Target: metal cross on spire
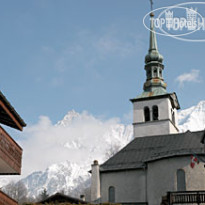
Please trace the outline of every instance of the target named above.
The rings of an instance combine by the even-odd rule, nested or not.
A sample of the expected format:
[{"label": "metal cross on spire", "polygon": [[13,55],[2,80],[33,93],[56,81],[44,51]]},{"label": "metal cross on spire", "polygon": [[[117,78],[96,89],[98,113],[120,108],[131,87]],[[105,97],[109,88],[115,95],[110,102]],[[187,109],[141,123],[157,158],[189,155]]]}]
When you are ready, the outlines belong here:
[{"label": "metal cross on spire", "polygon": [[150,0],[151,8],[151,12],[153,9],[153,2],[154,1]]}]

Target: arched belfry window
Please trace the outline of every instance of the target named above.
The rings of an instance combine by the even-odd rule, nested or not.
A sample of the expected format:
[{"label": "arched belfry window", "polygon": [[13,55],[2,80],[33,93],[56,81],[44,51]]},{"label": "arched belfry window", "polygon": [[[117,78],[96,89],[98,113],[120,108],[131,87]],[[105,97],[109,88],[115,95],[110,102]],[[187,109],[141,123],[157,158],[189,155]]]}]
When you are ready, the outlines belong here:
[{"label": "arched belfry window", "polygon": [[150,121],[150,111],[149,107],[144,107],[144,114],[145,122]]},{"label": "arched belfry window", "polygon": [[151,70],[148,70],[147,73],[147,78],[150,79],[151,77]]},{"label": "arched belfry window", "polygon": [[159,72],[160,76],[161,78],[162,76],[162,72],[161,68]]},{"label": "arched belfry window", "polygon": [[185,171],[182,169],[178,169],[177,172],[177,191],[186,191],[186,184]]},{"label": "arched belfry window", "polygon": [[155,67],[154,72],[154,77],[157,77],[157,69]]},{"label": "arched belfry window", "polygon": [[111,203],[115,203],[115,187],[111,186],[110,185],[108,192],[108,201]]},{"label": "arched belfry window", "polygon": [[173,109],[171,109],[172,121],[175,126],[175,113]]},{"label": "arched belfry window", "polygon": [[158,120],[159,115],[158,106],[154,105],[152,108],[153,120]]}]

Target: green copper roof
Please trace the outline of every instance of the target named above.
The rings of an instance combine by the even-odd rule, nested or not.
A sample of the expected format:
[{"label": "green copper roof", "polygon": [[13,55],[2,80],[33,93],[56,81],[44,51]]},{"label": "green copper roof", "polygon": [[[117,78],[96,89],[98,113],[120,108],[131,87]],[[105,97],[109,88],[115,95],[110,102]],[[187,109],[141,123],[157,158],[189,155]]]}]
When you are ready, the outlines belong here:
[{"label": "green copper roof", "polygon": [[147,77],[143,88],[144,92],[135,99],[150,97],[151,96],[158,96],[162,95],[167,94],[166,88],[167,86],[162,76],[162,72],[164,68],[164,65],[162,64],[163,58],[161,54],[159,52],[157,47],[157,43],[156,34],[154,30],[154,15],[152,12],[150,15],[150,31],[149,48],[148,53],[145,58],[145,63],[146,63],[145,67],[146,73],[146,77]]},{"label": "green copper roof", "polygon": [[175,92],[171,93],[168,93],[160,89],[156,89],[151,92],[144,92],[140,95],[133,99],[130,99],[131,102],[141,101],[153,99],[169,98],[171,102],[173,108],[180,109],[180,105],[176,94]]},{"label": "green copper roof", "polygon": [[162,63],[163,59],[163,57],[158,51],[157,45],[156,34],[154,30],[154,15],[152,12],[150,15],[151,18],[150,19],[151,23],[150,24],[150,40],[149,51],[145,58],[145,63],[148,63],[152,61],[157,61]]},{"label": "green copper roof", "polygon": [[155,88],[157,89],[153,89],[153,90],[149,92],[145,91],[143,93],[136,97],[136,99],[149,97],[154,96],[158,96],[167,94],[167,91],[165,89],[161,88]]}]

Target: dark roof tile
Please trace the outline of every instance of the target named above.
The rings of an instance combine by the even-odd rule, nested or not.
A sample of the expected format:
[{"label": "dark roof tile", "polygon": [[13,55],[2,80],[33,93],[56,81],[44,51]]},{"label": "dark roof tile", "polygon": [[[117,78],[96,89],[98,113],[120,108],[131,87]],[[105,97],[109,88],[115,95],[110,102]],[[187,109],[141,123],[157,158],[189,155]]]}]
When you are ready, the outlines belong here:
[{"label": "dark roof tile", "polygon": [[178,156],[185,155],[189,155],[193,153],[200,154],[204,154],[204,147],[201,141],[204,135],[205,131],[192,132],[188,131],[183,133],[164,135],[151,136],[143,137],[136,138],[116,154],[99,167],[101,172],[106,171],[122,170],[127,169],[132,169],[141,168],[145,167],[146,163],[152,161],[157,160],[168,157]]}]

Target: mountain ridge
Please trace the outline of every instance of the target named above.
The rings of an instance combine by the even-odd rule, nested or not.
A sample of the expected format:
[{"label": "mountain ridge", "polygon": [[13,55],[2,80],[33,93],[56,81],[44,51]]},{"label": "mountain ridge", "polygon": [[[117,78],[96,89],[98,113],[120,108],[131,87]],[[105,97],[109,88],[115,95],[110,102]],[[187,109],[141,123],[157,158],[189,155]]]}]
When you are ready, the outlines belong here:
[{"label": "mountain ridge", "polygon": [[[133,134],[132,125],[124,125],[118,122],[109,122],[105,130],[95,137],[86,135],[86,134],[79,139],[74,137],[68,140],[63,146],[68,149],[83,155],[83,160],[71,162],[69,160],[52,164],[43,171],[36,171],[21,180],[25,185],[28,190],[28,196],[34,198],[40,194],[43,190],[45,188],[50,195],[56,192],[62,192],[77,197],[90,187],[90,176],[88,172],[94,156],[102,163],[104,161],[113,153],[109,152],[112,148],[114,152],[125,146],[127,144],[133,139]],[[178,114],[179,126],[180,132],[184,132],[188,130],[194,131],[203,130],[205,123],[205,101],[200,101],[197,105],[181,111]],[[102,121],[85,112],[80,114],[72,110],[65,115],[63,119],[55,124],[55,127],[75,127],[76,125],[85,121],[86,123],[93,122],[101,126],[105,126]]]}]

